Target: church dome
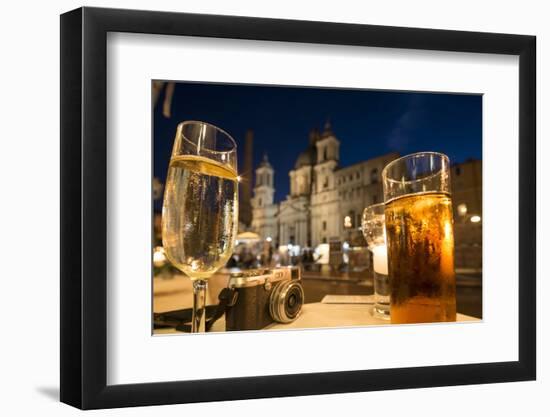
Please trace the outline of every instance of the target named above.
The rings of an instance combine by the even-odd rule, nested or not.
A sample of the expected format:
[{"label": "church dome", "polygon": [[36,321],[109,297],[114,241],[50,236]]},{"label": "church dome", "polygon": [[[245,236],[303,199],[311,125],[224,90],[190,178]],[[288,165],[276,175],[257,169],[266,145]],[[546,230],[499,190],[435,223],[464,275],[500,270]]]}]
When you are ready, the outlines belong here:
[{"label": "church dome", "polygon": [[309,138],[309,147],[299,155],[296,161],[295,165],[295,169],[299,169],[303,166],[315,165],[317,158],[317,152],[316,143],[320,138],[320,132],[315,128],[310,131]]},{"label": "church dome", "polygon": [[317,151],[315,146],[310,146],[310,147],[301,153],[300,154],[297,159],[295,165],[295,169],[298,169],[304,166],[313,165],[316,163],[317,157]]}]

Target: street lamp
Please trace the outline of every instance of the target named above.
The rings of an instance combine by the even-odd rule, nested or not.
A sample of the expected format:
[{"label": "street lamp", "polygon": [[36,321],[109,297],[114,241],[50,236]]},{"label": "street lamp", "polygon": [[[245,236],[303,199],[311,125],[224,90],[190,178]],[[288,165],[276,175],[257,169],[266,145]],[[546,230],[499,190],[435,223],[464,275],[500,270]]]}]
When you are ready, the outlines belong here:
[{"label": "street lamp", "polygon": [[461,205],[460,203],[457,207],[458,214],[461,216],[465,216],[467,213],[467,205],[463,203]]}]

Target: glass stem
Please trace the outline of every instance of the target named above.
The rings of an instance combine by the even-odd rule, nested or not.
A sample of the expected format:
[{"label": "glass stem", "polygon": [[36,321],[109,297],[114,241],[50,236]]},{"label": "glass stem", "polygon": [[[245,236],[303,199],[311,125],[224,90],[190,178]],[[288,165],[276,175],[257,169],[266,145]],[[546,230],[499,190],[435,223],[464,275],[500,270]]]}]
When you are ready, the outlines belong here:
[{"label": "glass stem", "polygon": [[193,303],[192,326],[192,333],[204,333],[206,330],[205,326],[206,324],[206,299],[207,281],[203,280],[193,280]]}]

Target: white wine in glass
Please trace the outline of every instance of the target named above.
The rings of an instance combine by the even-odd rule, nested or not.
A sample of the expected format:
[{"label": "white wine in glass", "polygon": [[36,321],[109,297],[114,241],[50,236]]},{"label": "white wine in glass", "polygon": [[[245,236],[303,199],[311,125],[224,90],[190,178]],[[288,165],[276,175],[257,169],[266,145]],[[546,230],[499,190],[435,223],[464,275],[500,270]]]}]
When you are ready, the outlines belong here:
[{"label": "white wine in glass", "polygon": [[193,281],[194,295],[192,332],[205,332],[205,308],[206,280],[227,262],[233,251],[238,225],[238,177],[236,163],[236,144],[228,134],[212,125],[200,122],[183,122],[178,127],[166,182],[162,218],[162,233],[164,250],[169,260]]}]

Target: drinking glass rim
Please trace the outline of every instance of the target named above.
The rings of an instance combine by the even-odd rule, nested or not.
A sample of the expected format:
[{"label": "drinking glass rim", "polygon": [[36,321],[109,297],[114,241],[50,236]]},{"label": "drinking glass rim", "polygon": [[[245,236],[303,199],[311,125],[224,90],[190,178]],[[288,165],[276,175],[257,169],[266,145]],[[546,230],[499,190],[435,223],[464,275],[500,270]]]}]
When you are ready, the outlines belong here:
[{"label": "drinking glass rim", "polygon": [[210,123],[202,121],[196,120],[188,120],[179,123],[177,127],[181,134],[182,139],[193,146],[197,147],[197,144],[190,139],[186,137],[183,132],[183,128],[185,125],[198,124],[205,125],[211,127],[220,132],[227,137],[232,145],[231,149],[224,151],[219,151],[211,149],[207,147],[203,148],[209,152],[217,154],[227,154],[236,151],[237,145],[233,138],[228,132],[221,128]]},{"label": "drinking glass rim", "polygon": [[395,183],[411,183],[423,180],[440,174],[444,171],[444,167],[437,171],[430,174],[420,179],[408,180],[399,180],[391,178],[387,176],[387,172],[390,167],[399,162],[401,162],[406,159],[411,159],[419,157],[419,156],[434,155],[441,157],[443,160],[447,160],[449,166],[450,164],[450,160],[448,156],[440,152],[430,151],[422,151],[409,154],[405,155],[394,160],[388,163],[383,169],[381,175],[383,181],[387,181]]},{"label": "drinking glass rim", "polygon": [[363,214],[364,216],[367,211],[367,210],[371,210],[372,208],[379,207],[385,207],[385,202],[380,203],[372,204],[368,206],[363,209]]}]

